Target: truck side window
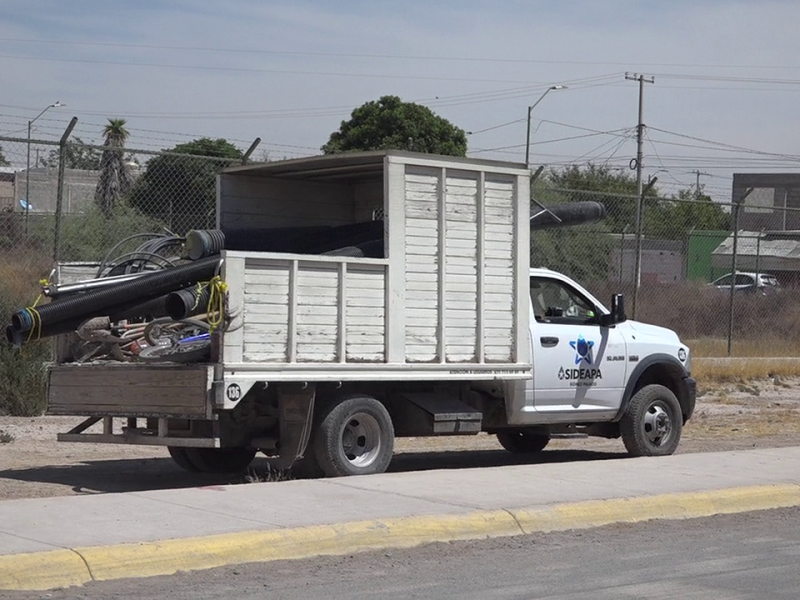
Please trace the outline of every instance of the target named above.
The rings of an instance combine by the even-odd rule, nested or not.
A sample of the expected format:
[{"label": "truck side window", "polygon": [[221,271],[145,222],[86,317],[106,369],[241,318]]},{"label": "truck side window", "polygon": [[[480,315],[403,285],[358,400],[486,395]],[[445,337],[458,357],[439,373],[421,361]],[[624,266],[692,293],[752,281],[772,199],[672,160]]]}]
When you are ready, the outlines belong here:
[{"label": "truck side window", "polygon": [[538,278],[531,278],[530,282],[531,298],[534,315],[538,322],[548,323],[585,324],[593,322],[595,318],[595,308],[583,297],[560,281]]}]

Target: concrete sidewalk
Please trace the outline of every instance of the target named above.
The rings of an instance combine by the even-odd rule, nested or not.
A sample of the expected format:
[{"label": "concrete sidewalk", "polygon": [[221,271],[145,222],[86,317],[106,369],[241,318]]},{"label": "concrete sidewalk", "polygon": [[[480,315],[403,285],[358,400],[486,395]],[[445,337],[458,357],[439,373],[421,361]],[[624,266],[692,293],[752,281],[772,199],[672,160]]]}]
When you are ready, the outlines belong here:
[{"label": "concrete sidewalk", "polygon": [[662,518],[683,518],[800,505],[800,447],[717,453],[689,454],[660,458],[647,458],[402,473],[338,479],[307,480],[129,493],[0,501],[0,589],[46,589],[106,579],[149,576],[247,562],[355,552],[374,548],[405,547],[427,542],[520,534]]}]

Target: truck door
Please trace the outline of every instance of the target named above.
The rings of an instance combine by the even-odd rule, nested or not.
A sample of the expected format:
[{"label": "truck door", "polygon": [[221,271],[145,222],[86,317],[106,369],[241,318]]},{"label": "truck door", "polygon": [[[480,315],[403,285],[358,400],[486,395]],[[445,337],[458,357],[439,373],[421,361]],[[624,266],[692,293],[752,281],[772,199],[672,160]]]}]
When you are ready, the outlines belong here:
[{"label": "truck door", "polygon": [[584,413],[588,419],[603,413],[615,413],[619,406],[624,384],[628,360],[624,336],[615,327],[600,327],[598,320],[598,308],[584,295],[564,281],[543,277],[531,277],[530,281],[532,309],[534,317],[531,327],[533,366],[532,400],[537,413],[563,413],[565,422]]}]

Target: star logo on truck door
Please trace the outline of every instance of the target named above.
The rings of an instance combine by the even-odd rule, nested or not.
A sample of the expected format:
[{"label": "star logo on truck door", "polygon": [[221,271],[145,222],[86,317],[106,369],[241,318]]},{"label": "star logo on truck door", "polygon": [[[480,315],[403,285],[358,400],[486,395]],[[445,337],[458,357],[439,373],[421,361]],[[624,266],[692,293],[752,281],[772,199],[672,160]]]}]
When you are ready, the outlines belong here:
[{"label": "star logo on truck door", "polygon": [[594,341],[587,341],[580,333],[576,341],[570,341],[569,345],[576,351],[575,364],[579,364],[583,360],[588,364],[592,364],[591,350],[594,345]]}]

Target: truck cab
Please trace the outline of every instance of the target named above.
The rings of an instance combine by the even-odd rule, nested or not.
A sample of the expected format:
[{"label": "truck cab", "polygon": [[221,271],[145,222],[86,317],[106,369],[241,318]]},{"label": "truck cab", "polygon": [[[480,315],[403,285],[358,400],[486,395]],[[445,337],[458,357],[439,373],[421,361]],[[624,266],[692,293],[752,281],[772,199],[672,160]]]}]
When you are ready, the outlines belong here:
[{"label": "truck cab", "polygon": [[[532,378],[521,384],[509,384],[506,390],[508,424],[512,426],[539,426],[539,438],[554,432],[579,431],[612,437],[622,436],[630,452],[637,455],[671,454],[678,445],[682,425],[691,417],[695,402],[695,382],[691,375],[690,351],[673,330],[626,319],[623,297],[616,295],[610,310],[578,283],[563,274],[544,268],[530,269],[530,338],[533,369]],[[501,442],[510,433],[498,431]]]}]

